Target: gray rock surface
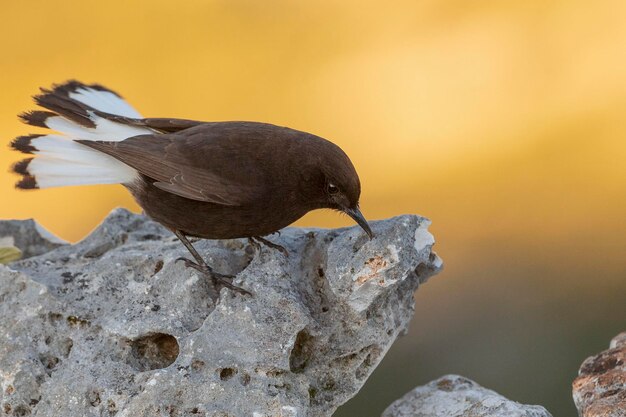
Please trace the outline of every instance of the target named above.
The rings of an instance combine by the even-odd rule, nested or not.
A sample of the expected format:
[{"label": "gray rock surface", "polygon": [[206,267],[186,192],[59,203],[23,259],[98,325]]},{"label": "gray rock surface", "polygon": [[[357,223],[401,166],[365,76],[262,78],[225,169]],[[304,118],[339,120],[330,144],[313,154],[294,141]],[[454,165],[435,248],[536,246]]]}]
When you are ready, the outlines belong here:
[{"label": "gray rock surface", "polygon": [[609,349],[586,359],[580,367],[579,375],[573,383],[573,397],[580,416],[585,417],[626,417],[626,331],[617,336],[611,341]]},{"label": "gray rock surface", "polygon": [[473,381],[457,375],[447,375],[425,385],[417,387],[389,406],[383,413],[381,417],[551,417],[547,410],[540,406],[522,404],[509,400],[493,391],[482,387]]},{"label": "gray rock surface", "polygon": [[22,258],[26,258],[43,254],[68,243],[53,235],[32,219],[27,220],[8,220],[0,221],[0,242],[4,242],[0,246],[14,246],[20,249],[22,253]]},{"label": "gray rock surface", "polygon": [[118,417],[161,416],[253,416],[330,416],[337,407],[356,394],[398,335],[404,332],[413,313],[413,291],[441,268],[441,261],[432,251],[433,239],[426,219],[408,215],[372,223],[377,237],[370,242],[360,228],[328,230],[287,229],[269,239],[288,248],[289,257],[263,246],[258,252],[244,240],[197,242],[196,246],[218,272],[237,274],[235,283],[255,293],[252,298],[223,289],[216,307],[210,299],[208,280],[174,259],[187,255],[184,246],[158,224],[120,209],[113,211],[98,229],[78,244],[59,247],[42,255],[0,267],[0,413],[11,416],[114,416]]}]

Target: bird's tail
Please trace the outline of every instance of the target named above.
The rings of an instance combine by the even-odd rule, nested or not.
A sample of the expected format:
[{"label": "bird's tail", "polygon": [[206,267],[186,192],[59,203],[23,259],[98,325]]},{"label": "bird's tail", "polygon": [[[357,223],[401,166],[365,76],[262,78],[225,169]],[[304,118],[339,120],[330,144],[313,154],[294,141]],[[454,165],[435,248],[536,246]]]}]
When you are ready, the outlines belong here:
[{"label": "bird's tail", "polygon": [[16,184],[16,188],[27,189],[74,185],[125,183],[133,181],[137,174],[135,170],[114,158],[76,142],[77,139],[90,140],[120,141],[133,136],[155,133],[152,129],[115,122],[115,116],[131,119],[140,119],[141,115],[115,92],[98,85],[86,85],[76,81],[71,81],[64,84],[55,86],[50,90],[42,89],[41,94],[34,97],[35,103],[48,110],[44,111],[32,111],[19,115],[23,122],[32,126],[42,127],[58,132],[54,134],[20,136],[11,143],[13,149],[33,156],[20,161],[13,166],[13,171],[23,176]]}]

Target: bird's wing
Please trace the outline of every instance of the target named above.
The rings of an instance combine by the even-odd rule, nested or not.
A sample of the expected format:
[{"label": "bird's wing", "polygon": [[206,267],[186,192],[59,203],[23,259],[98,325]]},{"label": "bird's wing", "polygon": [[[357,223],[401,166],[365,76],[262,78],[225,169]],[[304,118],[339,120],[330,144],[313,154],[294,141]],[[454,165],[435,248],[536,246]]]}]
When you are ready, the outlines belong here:
[{"label": "bird's wing", "polygon": [[181,131],[190,128],[204,124],[207,122],[186,119],[166,118],[133,118],[122,116],[114,115],[99,111],[94,111],[95,114],[108,120],[125,125],[137,127],[144,127],[158,133],[172,133]]},{"label": "bird's wing", "polygon": [[237,160],[238,154],[237,149],[217,143],[211,135],[157,134],[135,136],[119,142],[93,141],[76,140],[80,143],[110,155],[130,166],[142,174],[154,180],[153,185],[165,191],[194,200],[232,206],[242,205],[250,201],[263,192],[263,184],[257,175],[242,175],[242,169]]}]

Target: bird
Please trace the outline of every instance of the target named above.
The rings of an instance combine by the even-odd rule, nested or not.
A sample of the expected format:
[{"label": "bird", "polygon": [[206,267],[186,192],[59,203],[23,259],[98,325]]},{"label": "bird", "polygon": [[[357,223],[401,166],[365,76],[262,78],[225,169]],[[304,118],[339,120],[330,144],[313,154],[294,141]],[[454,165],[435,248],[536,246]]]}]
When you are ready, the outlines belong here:
[{"label": "bird", "polygon": [[193,245],[189,238],[210,239],[247,238],[280,250],[285,249],[264,238],[294,222],[310,211],[318,209],[331,209],[347,214],[373,239],[374,235],[359,207],[361,188],[360,179],[352,162],[340,147],[328,140],[306,132],[267,123],[247,121],[225,121],[209,122],[172,118],[145,118],[116,92],[99,84],[87,84],[73,80],[43,88],[32,99],[43,109],[23,113],[18,117],[26,124],[51,130],[57,133],[33,134],[17,137],[10,145],[14,150],[33,155],[15,163],[11,170],[22,177],[15,185],[17,189],[29,190],[75,185],[120,184],[127,188],[147,216],[171,230],[187,249],[194,260],[183,257],[177,259],[209,277],[218,288],[224,287],[249,296],[249,291],[232,283],[234,277],[217,272],[206,262]]}]

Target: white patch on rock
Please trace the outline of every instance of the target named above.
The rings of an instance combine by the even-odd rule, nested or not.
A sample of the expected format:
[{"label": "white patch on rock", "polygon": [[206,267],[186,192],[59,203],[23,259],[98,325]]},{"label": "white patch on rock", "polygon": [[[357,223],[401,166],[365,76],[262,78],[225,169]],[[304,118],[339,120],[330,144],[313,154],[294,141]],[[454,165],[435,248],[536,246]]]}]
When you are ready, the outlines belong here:
[{"label": "white patch on rock", "polygon": [[185,286],[191,286],[197,283],[199,279],[198,275],[197,274],[193,274],[190,278],[185,281]]},{"label": "white patch on rock", "polygon": [[283,412],[282,415],[282,417],[297,417],[298,415],[297,408],[292,406],[283,406],[281,407]]},{"label": "white patch on rock", "polygon": [[442,267],[443,265],[443,261],[437,254],[433,252],[435,258],[433,261],[433,265],[438,269]]},{"label": "white patch on rock", "polygon": [[133,280],[129,280],[127,286],[129,290],[133,292],[138,293],[148,294],[150,287],[149,283],[143,282],[138,282]]},{"label": "white patch on rock", "polygon": [[90,294],[97,293],[100,289],[102,286],[104,282],[104,277],[99,275],[99,276],[94,277],[90,282],[88,287],[84,289],[85,293]]},{"label": "white patch on rock", "polygon": [[415,237],[414,246],[415,250],[419,253],[424,249],[428,247],[432,247],[435,242],[433,235],[428,231],[428,228],[431,223],[429,220],[423,220],[418,227],[415,232]]},{"label": "white patch on rock", "polygon": [[392,244],[388,244],[390,245],[387,245],[387,250],[388,248],[391,257],[391,261],[394,263],[399,261],[399,254],[398,250],[396,246]]}]

